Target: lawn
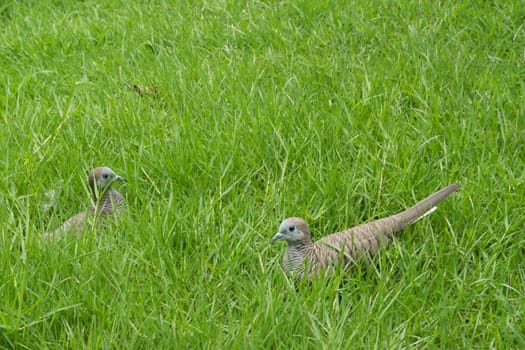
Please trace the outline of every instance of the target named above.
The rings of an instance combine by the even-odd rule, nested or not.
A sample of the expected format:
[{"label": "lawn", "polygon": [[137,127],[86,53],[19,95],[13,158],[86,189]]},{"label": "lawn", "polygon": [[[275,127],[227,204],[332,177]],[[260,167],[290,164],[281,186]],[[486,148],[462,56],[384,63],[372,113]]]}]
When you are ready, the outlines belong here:
[{"label": "lawn", "polygon": [[[524,198],[525,194],[525,5],[520,1],[297,1],[93,1],[23,0],[0,3],[0,347],[22,349],[142,349],[159,348],[260,349],[525,348]],[[405,230],[367,266],[355,266],[298,286],[282,272],[281,261],[285,243],[268,244],[283,219],[294,215],[306,218],[315,238],[373,219],[394,214],[456,180],[463,187],[440,204],[439,210]],[[107,165],[129,182],[116,188],[126,197],[129,207],[108,229],[47,243],[41,236],[89,205],[86,172],[98,165]],[[154,93],[139,93],[132,88],[134,84],[157,89]]]}]

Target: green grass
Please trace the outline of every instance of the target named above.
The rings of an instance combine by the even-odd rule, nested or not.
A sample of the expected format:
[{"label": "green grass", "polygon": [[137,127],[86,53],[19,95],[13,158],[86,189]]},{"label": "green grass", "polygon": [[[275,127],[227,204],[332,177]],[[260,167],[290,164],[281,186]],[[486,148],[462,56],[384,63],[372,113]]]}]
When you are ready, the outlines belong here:
[{"label": "green grass", "polygon": [[[322,1],[277,2],[265,1],[27,1],[0,2],[0,340],[1,348],[209,348],[213,349],[360,348],[525,348],[524,196],[525,182],[525,56],[525,7],[521,1],[492,2]],[[403,232],[368,268],[356,267],[314,280],[310,286],[295,287],[279,267],[284,244],[268,245],[283,218],[298,215],[307,218],[315,238],[374,218],[393,214],[455,180],[463,187],[440,205],[440,210]],[[86,171],[103,163],[130,180],[119,188],[131,206],[109,233],[47,244],[38,237],[87,205]],[[158,96],[140,96],[126,87],[134,83],[160,88]]]}]

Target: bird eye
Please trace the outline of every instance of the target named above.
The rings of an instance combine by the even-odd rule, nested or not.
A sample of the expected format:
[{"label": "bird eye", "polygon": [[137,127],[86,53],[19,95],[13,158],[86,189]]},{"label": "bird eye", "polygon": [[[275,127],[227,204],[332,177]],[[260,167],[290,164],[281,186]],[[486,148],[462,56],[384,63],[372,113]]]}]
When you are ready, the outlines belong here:
[{"label": "bird eye", "polygon": [[109,174],[105,173],[104,173],[102,177],[104,178],[102,179],[108,179],[109,178]]},{"label": "bird eye", "polygon": [[294,232],[295,230],[295,226],[290,226],[288,230],[290,231],[288,232]]}]

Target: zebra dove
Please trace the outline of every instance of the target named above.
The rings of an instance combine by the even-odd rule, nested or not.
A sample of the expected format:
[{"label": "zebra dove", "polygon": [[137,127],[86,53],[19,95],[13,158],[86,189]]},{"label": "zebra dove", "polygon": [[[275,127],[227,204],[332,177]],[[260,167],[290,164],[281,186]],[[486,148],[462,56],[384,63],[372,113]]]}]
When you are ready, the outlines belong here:
[{"label": "zebra dove", "polygon": [[304,275],[309,276],[314,275],[324,270],[329,270],[340,264],[344,266],[363,257],[372,258],[378,250],[392,240],[393,234],[400,231],[420,218],[434,211],[437,204],[459,188],[459,184],[452,184],[429,196],[412,207],[400,213],[353,227],[349,229],[326,236],[315,242],[312,241],[309,227],[304,219],[295,217],[284,220],[279,227],[279,232],[271,239],[271,243],[281,239],[286,241],[288,245],[283,258],[283,264],[285,271],[295,274],[300,281]]},{"label": "zebra dove", "polygon": [[130,88],[130,89],[142,96],[149,95],[157,96],[159,92],[159,89],[157,88],[152,87],[148,86],[134,84],[128,87]]},{"label": "zebra dove", "polygon": [[[103,218],[117,213],[125,207],[125,201],[122,195],[111,187],[114,182],[126,181],[125,179],[117,175],[109,168],[104,166],[95,168],[89,173],[88,178],[89,187],[93,196],[93,202],[89,210],[82,212],[70,218],[64,222],[56,229],[52,232],[44,235],[51,240],[56,238],[61,234],[65,232],[70,231],[80,234],[86,228],[93,224],[99,224]],[[95,218],[94,222],[90,223],[90,218]]]}]

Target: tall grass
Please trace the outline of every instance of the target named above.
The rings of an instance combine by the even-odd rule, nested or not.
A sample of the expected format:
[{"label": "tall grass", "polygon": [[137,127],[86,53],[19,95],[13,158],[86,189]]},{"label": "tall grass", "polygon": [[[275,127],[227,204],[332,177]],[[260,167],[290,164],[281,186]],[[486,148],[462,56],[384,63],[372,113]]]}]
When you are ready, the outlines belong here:
[{"label": "tall grass", "polygon": [[[66,2],[48,0],[11,2],[0,4],[0,276],[0,346],[7,348],[418,348],[525,348],[524,251],[524,89],[525,8],[521,2],[298,1],[161,1],[145,2],[103,1]],[[373,218],[393,214],[454,180],[462,183],[462,189],[441,204],[438,211],[405,231],[367,268],[359,266],[314,280],[309,286],[296,287],[279,266],[284,246],[267,244],[282,219],[289,216],[306,217],[316,238]],[[88,206],[86,171],[104,163],[129,180],[120,190],[129,201],[129,209],[108,231],[46,244],[39,236]],[[140,95],[128,88],[135,83],[158,88],[158,95]]]}]

